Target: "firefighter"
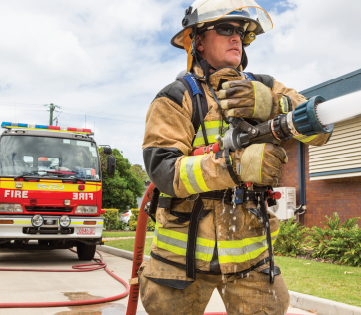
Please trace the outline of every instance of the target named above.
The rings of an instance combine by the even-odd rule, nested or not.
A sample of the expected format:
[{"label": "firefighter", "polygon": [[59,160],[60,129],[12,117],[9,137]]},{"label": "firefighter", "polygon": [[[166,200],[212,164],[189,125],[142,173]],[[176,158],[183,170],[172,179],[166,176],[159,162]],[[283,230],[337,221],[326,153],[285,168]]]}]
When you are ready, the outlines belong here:
[{"label": "firefighter", "polygon": [[[226,150],[199,156],[189,156],[194,149],[216,142],[216,136],[224,134],[228,127],[227,121],[231,117],[247,118],[262,122],[293,109],[305,101],[303,96],[267,75],[260,75],[244,72],[248,62],[245,49],[256,37],[272,28],[272,23],[267,13],[252,0],[242,1],[196,1],[187,11],[182,23],[184,29],[174,36],[171,42],[175,47],[185,49],[187,53],[187,75],[168,85],[157,94],[148,111],[143,148],[144,161],[148,175],[160,192],[156,214],[156,226],[151,251],[151,261],[140,268],[140,296],[145,309],[150,314],[203,314],[214,290],[218,289],[228,314],[285,314],[289,305],[289,294],[278,265],[273,267],[272,246],[268,246],[264,222],[258,212],[257,200],[252,199],[252,193],[242,203],[234,204],[235,192],[245,182],[261,185],[277,185],[280,174],[280,167],[288,161],[284,149],[272,144],[254,144],[232,153]],[[329,135],[307,136],[299,135],[297,139],[307,144],[322,145],[328,140]],[[268,213],[269,229],[273,245],[279,230],[279,221],[272,213]],[[202,97],[200,104],[192,93],[192,83],[189,79],[196,80]],[[251,14],[253,10],[258,14],[257,18]],[[239,7],[244,2],[246,7]]]}]

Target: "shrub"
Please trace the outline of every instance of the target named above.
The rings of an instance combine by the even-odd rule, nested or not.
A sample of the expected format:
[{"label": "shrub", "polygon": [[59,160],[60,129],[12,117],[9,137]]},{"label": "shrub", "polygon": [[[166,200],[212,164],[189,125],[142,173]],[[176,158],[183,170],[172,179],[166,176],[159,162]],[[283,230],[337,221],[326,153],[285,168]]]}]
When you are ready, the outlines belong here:
[{"label": "shrub", "polygon": [[118,216],[119,214],[118,209],[104,209],[106,213],[101,216],[104,218],[104,225],[107,230],[115,229],[114,228],[115,225],[116,227],[119,222],[119,218]]},{"label": "shrub", "polygon": [[309,242],[308,245],[312,247],[313,251],[312,257],[335,260],[341,263],[356,266],[361,266],[361,231],[356,223],[360,218],[352,218],[347,220],[341,225],[340,219],[337,213],[334,213],[333,218],[326,217],[327,221],[323,222],[326,226],[324,229],[317,227],[313,227],[308,238]]},{"label": "shrub", "polygon": [[289,255],[295,257],[295,256],[305,254],[305,250],[303,248],[303,243],[307,236],[308,228],[300,225],[299,223],[294,223],[293,220],[289,220],[286,222],[280,222],[280,228],[279,233],[276,241],[274,245],[274,253],[280,255],[287,256]]},{"label": "shrub", "polygon": [[[140,209],[132,209],[131,212],[132,212],[132,216],[130,218],[129,222],[129,226],[130,230],[136,230],[139,214]],[[147,226],[147,230],[152,231],[155,229],[155,223],[149,218]]]}]

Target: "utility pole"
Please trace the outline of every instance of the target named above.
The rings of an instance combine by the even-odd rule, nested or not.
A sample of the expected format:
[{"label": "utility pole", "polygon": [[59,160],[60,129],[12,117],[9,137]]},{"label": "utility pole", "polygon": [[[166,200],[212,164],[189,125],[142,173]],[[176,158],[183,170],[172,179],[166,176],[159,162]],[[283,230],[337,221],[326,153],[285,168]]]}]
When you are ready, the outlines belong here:
[{"label": "utility pole", "polygon": [[49,125],[52,126],[53,124],[53,111],[58,112],[57,108],[58,109],[62,108],[61,107],[57,105],[55,105],[52,103],[48,104],[43,105],[49,107],[49,110],[48,110],[50,113],[49,121]]}]

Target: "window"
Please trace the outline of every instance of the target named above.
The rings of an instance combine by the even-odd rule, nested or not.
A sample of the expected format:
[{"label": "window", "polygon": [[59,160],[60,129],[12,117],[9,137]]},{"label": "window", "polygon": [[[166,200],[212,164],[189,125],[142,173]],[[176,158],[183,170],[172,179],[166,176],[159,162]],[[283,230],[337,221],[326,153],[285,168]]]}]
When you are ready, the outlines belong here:
[{"label": "window", "polygon": [[352,119],[343,121],[335,124],[334,130],[330,140],[326,145],[319,147],[309,146],[309,162],[310,180],[315,180],[350,177],[361,176],[361,117],[357,117]]}]

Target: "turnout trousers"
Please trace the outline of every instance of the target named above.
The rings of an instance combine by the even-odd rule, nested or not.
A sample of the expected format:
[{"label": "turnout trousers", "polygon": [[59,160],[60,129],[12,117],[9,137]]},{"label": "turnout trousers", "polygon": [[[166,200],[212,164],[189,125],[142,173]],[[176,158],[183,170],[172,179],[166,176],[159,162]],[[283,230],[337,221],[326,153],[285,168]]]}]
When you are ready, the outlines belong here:
[{"label": "turnout trousers", "polygon": [[139,275],[140,283],[140,294],[141,300],[146,311],[150,315],[203,315],[214,290],[217,289],[223,301],[228,315],[281,315],[286,314],[290,301],[288,291],[282,275],[276,275],[274,284],[270,284],[269,279],[269,275],[259,271],[269,266],[267,264],[250,272],[242,277],[238,274],[224,275],[215,275],[201,274],[197,273],[197,278],[191,285],[182,290],[158,284],[151,280],[151,269],[155,268],[163,270],[167,273],[176,274],[185,273],[182,269],[156,260],[152,258]]}]

